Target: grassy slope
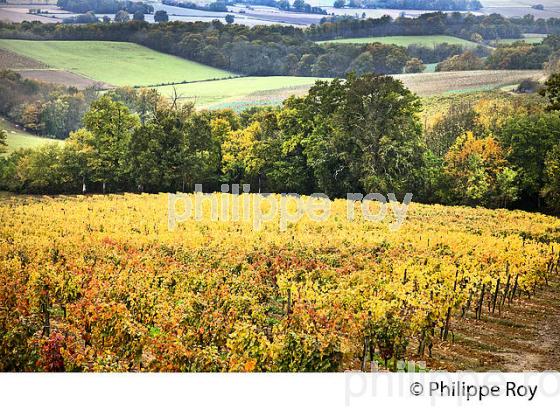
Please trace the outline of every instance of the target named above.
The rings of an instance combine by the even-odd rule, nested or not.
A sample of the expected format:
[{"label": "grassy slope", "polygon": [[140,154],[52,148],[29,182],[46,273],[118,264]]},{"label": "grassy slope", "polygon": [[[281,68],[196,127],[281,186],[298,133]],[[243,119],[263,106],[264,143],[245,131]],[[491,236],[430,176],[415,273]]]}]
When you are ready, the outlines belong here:
[{"label": "grassy slope", "polygon": [[[15,127],[0,117],[0,129],[6,130],[8,136],[7,139],[8,144],[7,153],[14,151],[21,148],[33,148],[48,143],[63,143],[63,141],[35,136]],[[6,154],[0,154],[1,156]]]},{"label": "grassy slope", "polygon": [[36,41],[14,40],[0,40],[0,47],[40,61],[54,68],[65,69],[88,77],[95,80],[119,86],[130,85],[139,85],[144,86],[186,81],[195,81],[231,77],[232,73],[173,56],[157,52],[132,43],[91,41]]},{"label": "grassy slope", "polygon": [[174,86],[165,86],[156,88],[164,95],[169,96],[173,96],[173,88],[175,88],[179,97],[183,99],[188,99],[193,101],[199,106],[208,106],[217,103],[221,103],[229,101],[243,100],[250,94],[269,91],[279,91],[284,90],[289,94],[290,88],[312,85],[319,79],[312,77],[285,77],[277,76],[275,77],[247,77],[225,80],[204,82],[188,84],[181,84]]},{"label": "grassy slope", "polygon": [[399,36],[377,37],[353,38],[349,38],[325,41],[319,43],[341,43],[364,44],[378,42],[384,44],[392,44],[405,47],[414,44],[416,44],[430,47],[435,45],[444,43],[461,45],[467,47],[475,48],[477,44],[460,38],[442,35],[433,35],[431,36]]}]

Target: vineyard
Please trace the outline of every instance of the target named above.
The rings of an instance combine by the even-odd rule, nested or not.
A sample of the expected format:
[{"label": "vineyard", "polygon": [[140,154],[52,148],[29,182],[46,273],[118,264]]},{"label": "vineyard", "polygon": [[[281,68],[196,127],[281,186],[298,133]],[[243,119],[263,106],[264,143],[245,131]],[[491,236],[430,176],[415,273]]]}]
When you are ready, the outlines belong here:
[{"label": "vineyard", "polygon": [[[498,317],[523,299],[540,294],[557,278],[560,261],[560,219],[517,211],[412,204],[401,230],[391,231],[388,223],[365,221],[357,211],[354,221],[347,220],[348,202],[332,200],[329,220],[319,223],[305,217],[282,232],[274,220],[255,232],[251,221],[241,218],[241,222],[213,221],[206,212],[203,220],[181,222],[173,231],[168,228],[168,196],[126,194],[122,195],[63,197],[1,196],[0,205],[0,371],[334,371],[369,369],[373,361],[383,368],[395,369],[399,360],[428,360],[439,348],[453,344],[455,325],[469,318]],[[241,200],[255,198],[245,194]]]}]

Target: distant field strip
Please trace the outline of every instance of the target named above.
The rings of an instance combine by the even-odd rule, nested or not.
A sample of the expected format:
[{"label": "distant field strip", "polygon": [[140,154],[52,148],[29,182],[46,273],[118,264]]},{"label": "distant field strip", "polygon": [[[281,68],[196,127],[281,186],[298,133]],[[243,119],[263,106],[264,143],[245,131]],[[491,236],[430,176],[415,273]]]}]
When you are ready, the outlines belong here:
[{"label": "distant field strip", "polygon": [[144,86],[213,79],[228,78],[236,75],[229,72],[152,50],[132,43],[93,41],[38,41],[16,40],[0,40],[0,48],[8,50],[41,62],[52,68],[61,69],[83,75],[93,80],[120,86]]},{"label": "distant field strip", "polygon": [[[306,91],[318,78],[308,77],[271,76],[273,77],[244,77],[231,79],[185,84],[180,84],[172,86],[164,86],[155,88],[162,94],[171,97],[176,89],[178,96],[184,100],[192,100],[198,106],[202,106],[207,107],[216,104],[229,104],[247,100],[248,96],[257,93],[262,93],[273,96],[279,93],[290,95],[290,90],[303,88]],[[281,102],[282,101],[270,101],[270,105]]]},{"label": "distant field strip", "polygon": [[[328,80],[310,77],[244,77],[234,79],[159,87],[155,88],[162,94],[171,97],[174,87],[180,99],[194,101],[197,107],[210,108],[229,108],[240,110],[253,106],[278,105],[291,95],[303,96],[317,80]],[[513,84],[517,84],[523,80],[529,78],[538,80],[543,76],[543,72],[536,70],[490,70],[484,71],[449,72],[394,75],[410,89],[421,96],[429,96],[490,90]]]},{"label": "distant field strip", "polygon": [[543,76],[543,72],[538,70],[482,70],[478,71],[466,71],[411,74],[395,75],[394,77],[400,80],[410,89],[414,92],[422,96],[429,96],[490,90],[503,87],[507,85],[517,84],[526,79],[532,79],[539,80]]},{"label": "distant field strip", "polygon": [[425,36],[397,36],[377,37],[347,38],[324,41],[318,43],[337,43],[360,44],[378,43],[389,44],[406,47],[413,44],[429,47],[432,47],[436,45],[446,43],[454,45],[460,45],[469,48],[474,48],[479,44],[456,37],[443,35],[429,35]]},{"label": "distant field strip", "polygon": [[530,44],[539,44],[548,36],[544,35],[537,34],[534,34],[530,35],[525,35],[523,38],[519,39],[500,39],[496,41],[499,44],[510,44],[521,41]]}]

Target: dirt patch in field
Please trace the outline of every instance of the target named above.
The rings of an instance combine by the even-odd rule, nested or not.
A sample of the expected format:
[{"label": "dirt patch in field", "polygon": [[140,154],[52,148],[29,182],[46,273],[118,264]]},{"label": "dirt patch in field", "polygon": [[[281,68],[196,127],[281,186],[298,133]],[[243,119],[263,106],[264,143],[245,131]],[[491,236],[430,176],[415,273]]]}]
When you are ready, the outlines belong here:
[{"label": "dirt patch in field", "polygon": [[91,87],[95,87],[101,89],[113,88],[111,85],[101,82],[95,81],[83,76],[70,72],[62,70],[56,70],[42,69],[40,70],[18,70],[19,73],[25,78],[48,83],[61,85],[69,87],[75,87],[79,89],[85,89]]},{"label": "dirt patch in field", "polygon": [[38,61],[18,54],[4,49],[0,49],[0,70],[7,69],[42,69],[47,68],[47,65]]},{"label": "dirt patch in field", "polygon": [[481,320],[476,320],[472,310],[463,318],[455,317],[451,324],[452,333],[447,342],[438,341],[433,350],[433,357],[427,360],[428,367],[434,369],[484,371],[524,372],[529,371],[560,371],[560,283],[558,277],[554,282],[538,290],[535,295],[530,296],[524,293],[520,298],[516,298],[511,305],[507,302],[493,314],[489,310],[486,301]]}]

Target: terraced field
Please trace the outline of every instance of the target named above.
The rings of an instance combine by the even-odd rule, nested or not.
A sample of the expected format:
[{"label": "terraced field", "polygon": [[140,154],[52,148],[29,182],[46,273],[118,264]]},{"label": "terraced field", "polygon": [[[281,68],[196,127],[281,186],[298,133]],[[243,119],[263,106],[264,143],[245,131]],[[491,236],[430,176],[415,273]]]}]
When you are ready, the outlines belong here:
[{"label": "terraced field", "polygon": [[0,48],[38,61],[52,68],[59,69],[82,75],[92,80],[118,86],[150,86],[188,81],[196,81],[234,77],[232,73],[177,57],[161,53],[132,43],[94,41],[37,41],[15,40],[0,40]]}]

